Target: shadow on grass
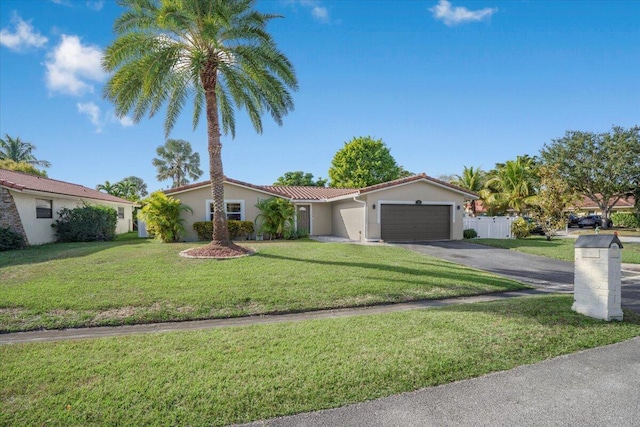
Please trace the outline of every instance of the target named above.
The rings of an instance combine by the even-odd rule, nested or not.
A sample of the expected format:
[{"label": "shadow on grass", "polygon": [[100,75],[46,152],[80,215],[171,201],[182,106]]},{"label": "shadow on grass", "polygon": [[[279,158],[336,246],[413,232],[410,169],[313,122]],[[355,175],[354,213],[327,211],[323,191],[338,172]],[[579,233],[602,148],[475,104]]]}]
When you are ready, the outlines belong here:
[{"label": "shadow on grass", "polygon": [[[460,282],[471,282],[491,287],[500,288],[495,291],[507,290],[524,289],[528,287],[511,279],[500,277],[492,277],[491,273],[487,273],[447,261],[434,259],[431,261],[419,262],[419,264],[435,267],[428,271],[407,267],[377,263],[341,261],[332,260],[332,261],[291,257],[279,255],[259,253],[254,257],[311,264],[335,266],[336,268],[345,267],[361,268],[367,270],[372,270],[395,273],[411,276],[422,277],[427,275],[431,278],[441,279],[454,286],[466,289],[470,288]],[[394,278],[390,281],[420,285],[424,285],[425,280],[410,280]],[[447,265],[451,267],[452,272],[446,272]],[[477,287],[474,292],[479,293]]]},{"label": "shadow on grass", "polygon": [[41,263],[55,260],[88,256],[101,251],[117,247],[148,244],[152,242],[150,239],[145,239],[131,236],[131,232],[125,235],[119,236],[114,241],[102,242],[51,243],[42,245],[31,246],[24,249],[0,252],[0,268],[20,265]]}]

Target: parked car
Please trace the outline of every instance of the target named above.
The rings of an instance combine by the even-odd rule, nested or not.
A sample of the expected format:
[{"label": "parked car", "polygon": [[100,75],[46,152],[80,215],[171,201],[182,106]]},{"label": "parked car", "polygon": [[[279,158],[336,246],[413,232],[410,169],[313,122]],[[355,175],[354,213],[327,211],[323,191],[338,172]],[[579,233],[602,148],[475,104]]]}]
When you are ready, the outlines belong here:
[{"label": "parked car", "polygon": [[567,225],[569,228],[577,226],[578,226],[579,221],[583,218],[573,214],[569,214],[567,221]]},{"label": "parked car", "polygon": [[522,218],[529,224],[531,234],[545,235],[545,233],[543,230],[541,225],[536,221],[532,218],[526,216]]},{"label": "parked car", "polygon": [[[591,227],[602,227],[603,221],[602,217],[599,215],[587,215],[578,221],[578,228]],[[612,226],[613,222],[610,218],[607,222],[608,228]]]}]

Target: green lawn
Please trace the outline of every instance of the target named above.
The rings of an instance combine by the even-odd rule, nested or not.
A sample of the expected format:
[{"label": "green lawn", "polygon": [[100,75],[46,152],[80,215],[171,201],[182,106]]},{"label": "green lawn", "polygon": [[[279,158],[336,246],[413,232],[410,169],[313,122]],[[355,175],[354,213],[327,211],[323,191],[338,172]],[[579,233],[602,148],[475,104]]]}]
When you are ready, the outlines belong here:
[{"label": "green lawn", "polygon": [[237,316],[366,305],[424,299],[431,299],[521,289],[523,284],[421,255],[396,247],[322,243],[309,240],[277,242],[250,242],[258,252],[255,256],[223,261],[187,259],[178,256],[179,252],[195,244],[163,244],[148,240],[126,238],[115,242],[54,244],[0,253],[0,331],[124,324]]},{"label": "green lawn", "polygon": [[626,312],[624,322],[597,321],[570,311],[572,297],[556,295],[513,299],[505,301],[359,317],[200,331],[167,333],[75,341],[0,346],[0,425],[164,425],[217,426],[339,406],[481,375],[539,361],[556,356],[624,340],[640,335],[640,315]]},{"label": "green lawn", "polygon": [[[482,238],[470,240],[471,242],[485,245],[513,250],[531,254],[550,257],[568,261],[574,261],[574,249],[575,239],[565,238],[554,238],[548,242],[545,237],[536,237],[538,236],[524,239],[492,239]],[[622,262],[627,263],[640,264],[640,244],[636,243],[623,243],[622,256]]]}]

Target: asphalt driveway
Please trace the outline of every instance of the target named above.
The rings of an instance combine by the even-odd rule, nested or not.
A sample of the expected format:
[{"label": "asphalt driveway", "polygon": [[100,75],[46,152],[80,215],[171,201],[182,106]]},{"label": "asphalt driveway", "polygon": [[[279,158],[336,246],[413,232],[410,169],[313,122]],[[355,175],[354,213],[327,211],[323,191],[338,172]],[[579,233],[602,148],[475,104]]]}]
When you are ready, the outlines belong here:
[{"label": "asphalt driveway", "polygon": [[[461,241],[439,241],[417,244],[398,244],[397,246],[445,260],[507,277],[548,291],[569,293],[573,292],[574,264],[570,262],[498,248]],[[624,264],[622,275],[622,306],[640,313],[640,265],[630,265]]]}]

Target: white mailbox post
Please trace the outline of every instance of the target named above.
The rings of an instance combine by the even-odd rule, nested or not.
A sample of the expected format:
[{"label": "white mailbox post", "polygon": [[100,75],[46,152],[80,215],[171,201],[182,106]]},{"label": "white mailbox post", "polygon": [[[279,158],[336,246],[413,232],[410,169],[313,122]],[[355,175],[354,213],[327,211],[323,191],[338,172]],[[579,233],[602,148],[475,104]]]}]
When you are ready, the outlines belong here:
[{"label": "white mailbox post", "polygon": [[572,309],[577,312],[594,318],[606,320],[623,320],[623,313],[621,307],[621,252],[622,244],[616,235],[581,235],[574,245],[575,255],[574,282],[574,302]]}]

